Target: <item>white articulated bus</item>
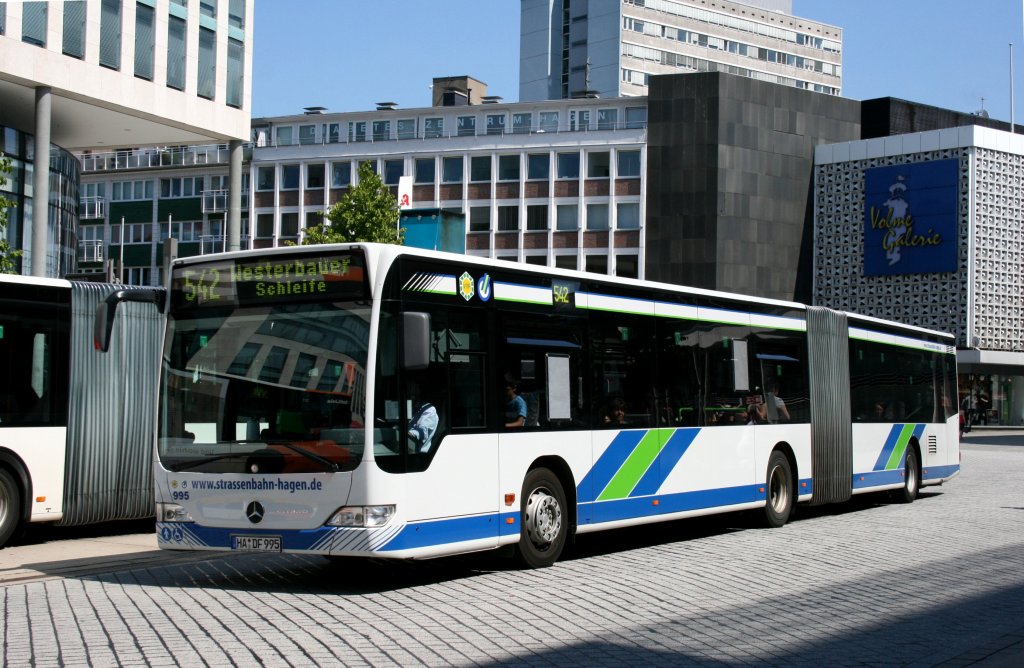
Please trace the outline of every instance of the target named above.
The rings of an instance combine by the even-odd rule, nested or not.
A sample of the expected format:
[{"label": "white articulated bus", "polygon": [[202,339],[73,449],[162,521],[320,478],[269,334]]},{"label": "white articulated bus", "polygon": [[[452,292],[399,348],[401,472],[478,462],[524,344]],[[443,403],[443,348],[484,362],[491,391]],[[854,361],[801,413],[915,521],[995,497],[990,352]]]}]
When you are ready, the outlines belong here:
[{"label": "white articulated bus", "polygon": [[64,526],[153,516],[152,441],[153,401],[136,399],[154,396],[157,383],[157,360],[163,325],[160,314],[139,303],[123,309],[113,351],[107,356],[92,351],[95,307],[112,291],[125,286],[0,275],[0,547],[26,522],[53,522]]},{"label": "white articulated bus", "polygon": [[279,249],[182,259],[173,263],[160,384],[155,467],[159,546],[170,549],[259,550],[410,559],[513,546],[526,566],[550,566],[575,534],[719,512],[757,510],[769,526],[783,526],[796,503],[829,504],[863,492],[889,490],[902,501],[913,501],[920,486],[940,484],[960,472],[954,339],[945,334],[799,304],[394,246],[354,244]]}]

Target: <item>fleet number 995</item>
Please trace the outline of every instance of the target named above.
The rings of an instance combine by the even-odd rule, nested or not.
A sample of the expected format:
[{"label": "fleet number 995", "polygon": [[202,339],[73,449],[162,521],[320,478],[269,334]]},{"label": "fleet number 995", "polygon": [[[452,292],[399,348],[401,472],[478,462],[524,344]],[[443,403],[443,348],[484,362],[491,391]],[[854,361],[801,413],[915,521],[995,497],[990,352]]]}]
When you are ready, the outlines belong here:
[{"label": "fleet number 995", "polygon": [[172,491],[172,501],[185,501],[189,500],[189,491]]}]

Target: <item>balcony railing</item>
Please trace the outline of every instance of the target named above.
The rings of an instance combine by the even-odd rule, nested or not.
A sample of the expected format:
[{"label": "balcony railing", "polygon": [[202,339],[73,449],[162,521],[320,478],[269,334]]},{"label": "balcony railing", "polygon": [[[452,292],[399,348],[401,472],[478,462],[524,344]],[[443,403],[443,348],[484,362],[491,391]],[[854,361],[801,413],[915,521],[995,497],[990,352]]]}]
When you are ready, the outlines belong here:
[{"label": "balcony railing", "polygon": [[85,219],[101,219],[105,217],[105,197],[91,196],[93,197],[84,197],[80,199],[80,218]]},{"label": "balcony railing", "polygon": [[81,240],[78,245],[78,262],[104,262],[104,245],[102,240]]},{"label": "balcony railing", "polygon": [[[230,151],[227,144],[210,144],[205,145],[159,148],[148,148],[85,154],[79,156],[82,163],[82,171],[86,173],[106,171],[125,171],[151,168],[186,167],[208,165],[228,165],[230,161]],[[252,145],[247,143],[243,147],[243,161],[251,159]]]},{"label": "balcony railing", "polygon": [[313,140],[306,137],[287,139],[271,137],[266,133],[259,133],[253,145],[257,148],[273,148],[305,145],[344,144],[368,144],[395,141],[447,139],[466,137],[524,135],[560,135],[564,136],[641,130],[645,139],[648,122],[638,121],[593,124],[592,126],[571,128],[557,126],[549,127],[490,128],[482,127],[469,129],[456,127],[439,130],[428,130],[422,127],[413,132],[365,133],[351,136],[329,133]]},{"label": "balcony railing", "polygon": [[202,192],[202,213],[221,213],[226,211],[228,207],[228,190],[210,190]]},{"label": "balcony railing", "polygon": [[[229,191],[224,189],[218,190],[204,190],[202,193],[202,209],[203,213],[223,213],[227,211],[229,207]],[[241,194],[241,209],[248,209],[248,200],[249,190],[243,190]]]},{"label": "balcony railing", "polygon": [[[204,255],[207,254],[224,252],[226,249],[226,235],[202,235],[200,238],[200,253]],[[240,240],[240,249],[248,249],[249,245],[249,235],[241,235]]]}]

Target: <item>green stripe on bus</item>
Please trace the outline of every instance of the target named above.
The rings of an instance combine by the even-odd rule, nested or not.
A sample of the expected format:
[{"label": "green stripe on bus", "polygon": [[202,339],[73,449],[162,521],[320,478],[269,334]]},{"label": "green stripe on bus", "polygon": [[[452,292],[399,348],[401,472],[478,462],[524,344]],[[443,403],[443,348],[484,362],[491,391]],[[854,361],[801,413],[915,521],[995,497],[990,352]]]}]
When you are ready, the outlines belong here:
[{"label": "green stripe on bus", "polygon": [[884,469],[889,470],[897,468],[903,456],[914,430],[915,425],[911,424],[905,424],[902,428],[900,435],[887,463]]},{"label": "green stripe on bus", "polygon": [[651,429],[646,434],[599,496],[598,501],[618,499],[627,497],[656,458],[674,429]]}]

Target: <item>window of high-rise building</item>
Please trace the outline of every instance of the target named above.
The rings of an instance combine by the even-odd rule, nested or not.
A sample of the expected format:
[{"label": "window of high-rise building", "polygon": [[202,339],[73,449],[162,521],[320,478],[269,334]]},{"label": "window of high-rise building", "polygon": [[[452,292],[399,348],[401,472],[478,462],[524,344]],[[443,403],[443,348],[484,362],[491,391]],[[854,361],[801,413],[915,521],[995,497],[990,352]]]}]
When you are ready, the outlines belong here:
[{"label": "window of high-rise building", "polygon": [[332,163],[332,175],[331,188],[341,188],[349,186],[351,182],[351,162],[346,161],[342,162],[336,162]]},{"label": "window of high-rise building", "polygon": [[525,113],[514,113],[512,116],[512,132],[515,134],[526,134],[530,132],[532,128],[532,113],[527,112]]},{"label": "window of high-rise building", "polygon": [[617,163],[617,176],[621,178],[630,177],[640,177],[640,150],[621,150],[617,152],[618,165]]},{"label": "window of high-rise building", "polygon": [[616,227],[621,230],[634,229],[639,229],[640,225],[640,206],[638,202],[628,203],[619,202],[616,206]]},{"label": "window of high-rise building", "polygon": [[244,44],[240,41],[229,38],[227,54],[227,74],[226,105],[237,108],[242,108],[244,84]]},{"label": "window of high-rise building", "polygon": [[527,205],[527,225],[526,229],[529,231],[544,231],[548,229],[548,204],[536,204],[534,205]]},{"label": "window of high-rise building", "polygon": [[557,111],[551,111],[547,112],[540,112],[538,130],[542,132],[557,132],[559,128],[559,116]]},{"label": "window of high-rise building", "polygon": [[612,130],[616,128],[618,117],[618,109],[613,108],[611,109],[599,109],[597,113],[597,130]]},{"label": "window of high-rise building", "polygon": [[415,183],[420,184],[432,184],[435,180],[435,162],[434,158],[417,158],[415,161]]},{"label": "window of high-rise building", "polygon": [[48,3],[40,1],[25,1],[22,7],[22,41],[29,44],[45,47],[46,43]]},{"label": "window of high-rise building", "polygon": [[215,95],[216,79],[216,35],[215,31],[200,27],[199,34],[198,73],[197,78],[197,95],[207,99],[213,99]]},{"label": "window of high-rise building", "polygon": [[426,118],[424,122],[424,138],[438,138],[443,136],[443,123],[444,119],[441,116],[436,118]]},{"label": "window of high-rise building", "polygon": [[138,1],[136,5],[135,52],[134,73],[136,77],[152,81],[154,74],[155,19],[155,11],[153,7]]},{"label": "window of high-rise building", "polygon": [[246,4],[245,0],[229,0],[229,26],[244,30],[246,22]]},{"label": "window of high-rise building", "polygon": [[399,119],[397,122],[397,139],[415,139],[417,134],[417,128],[416,119]]},{"label": "window of high-rise building", "polygon": [[306,188],[315,189],[322,189],[325,184],[325,165],[322,163],[310,164],[306,166]]},{"label": "window of high-rise building", "polygon": [[64,3],[62,53],[66,55],[81,59],[85,56],[84,40],[86,20],[86,0],[70,0]]},{"label": "window of high-rise building", "polygon": [[463,180],[463,158],[460,156],[449,156],[442,159],[442,181],[445,183],[461,183]]},{"label": "window of high-rise building", "polygon": [[475,116],[461,116],[457,118],[458,136],[471,136],[475,135],[475,123],[476,119]]},{"label": "window of high-rise building", "polygon": [[546,153],[528,154],[527,159],[527,180],[548,180],[550,177],[550,155]]},{"label": "window of high-rise building", "polygon": [[100,23],[100,54],[99,61],[100,65],[116,70],[120,70],[121,44],[122,28],[121,24],[122,0],[102,0]]},{"label": "window of high-rise building", "polygon": [[[562,231],[574,231],[579,229],[579,208],[577,204],[560,204],[556,206],[556,229]],[[571,268],[575,269],[575,261]]]},{"label": "window of high-rise building", "polygon": [[606,151],[587,152],[587,178],[606,178],[610,176],[610,154]]},{"label": "window of high-rise building", "polygon": [[474,156],[470,158],[470,182],[483,182],[491,180],[491,157],[489,156]]},{"label": "window of high-rise building", "polygon": [[587,205],[587,215],[586,226],[587,230],[596,231],[609,230],[609,216],[607,203],[592,203]]},{"label": "window of high-rise building", "polygon": [[397,185],[400,179],[404,174],[404,159],[390,159],[384,161],[384,167],[383,180],[386,185]]},{"label": "window of high-rise building", "polygon": [[490,216],[491,210],[489,206],[480,206],[478,207],[470,207],[469,231],[474,232],[486,232],[490,230]]},{"label": "window of high-rise building", "polygon": [[200,8],[200,14],[206,16],[213,18],[216,18],[217,14],[217,0],[200,0],[199,4]]},{"label": "window of high-rise building", "polygon": [[176,16],[168,16],[168,23],[167,86],[179,90],[184,90],[185,86],[186,66],[186,21]]},{"label": "window of high-rise building", "polygon": [[518,181],[520,177],[520,158],[518,154],[515,155],[503,155],[498,157],[498,181]]},{"label": "window of high-rise building", "polygon": [[516,205],[508,206],[497,206],[497,213],[498,231],[518,231],[519,227],[519,207]]},{"label": "window of high-rise building", "polygon": [[559,153],[557,156],[557,178],[562,179],[575,179],[579,177],[580,157],[577,151],[572,153]]},{"label": "window of high-rise building", "polygon": [[282,165],[281,170],[281,190],[295,190],[299,189],[300,171],[298,163],[289,165]]}]

